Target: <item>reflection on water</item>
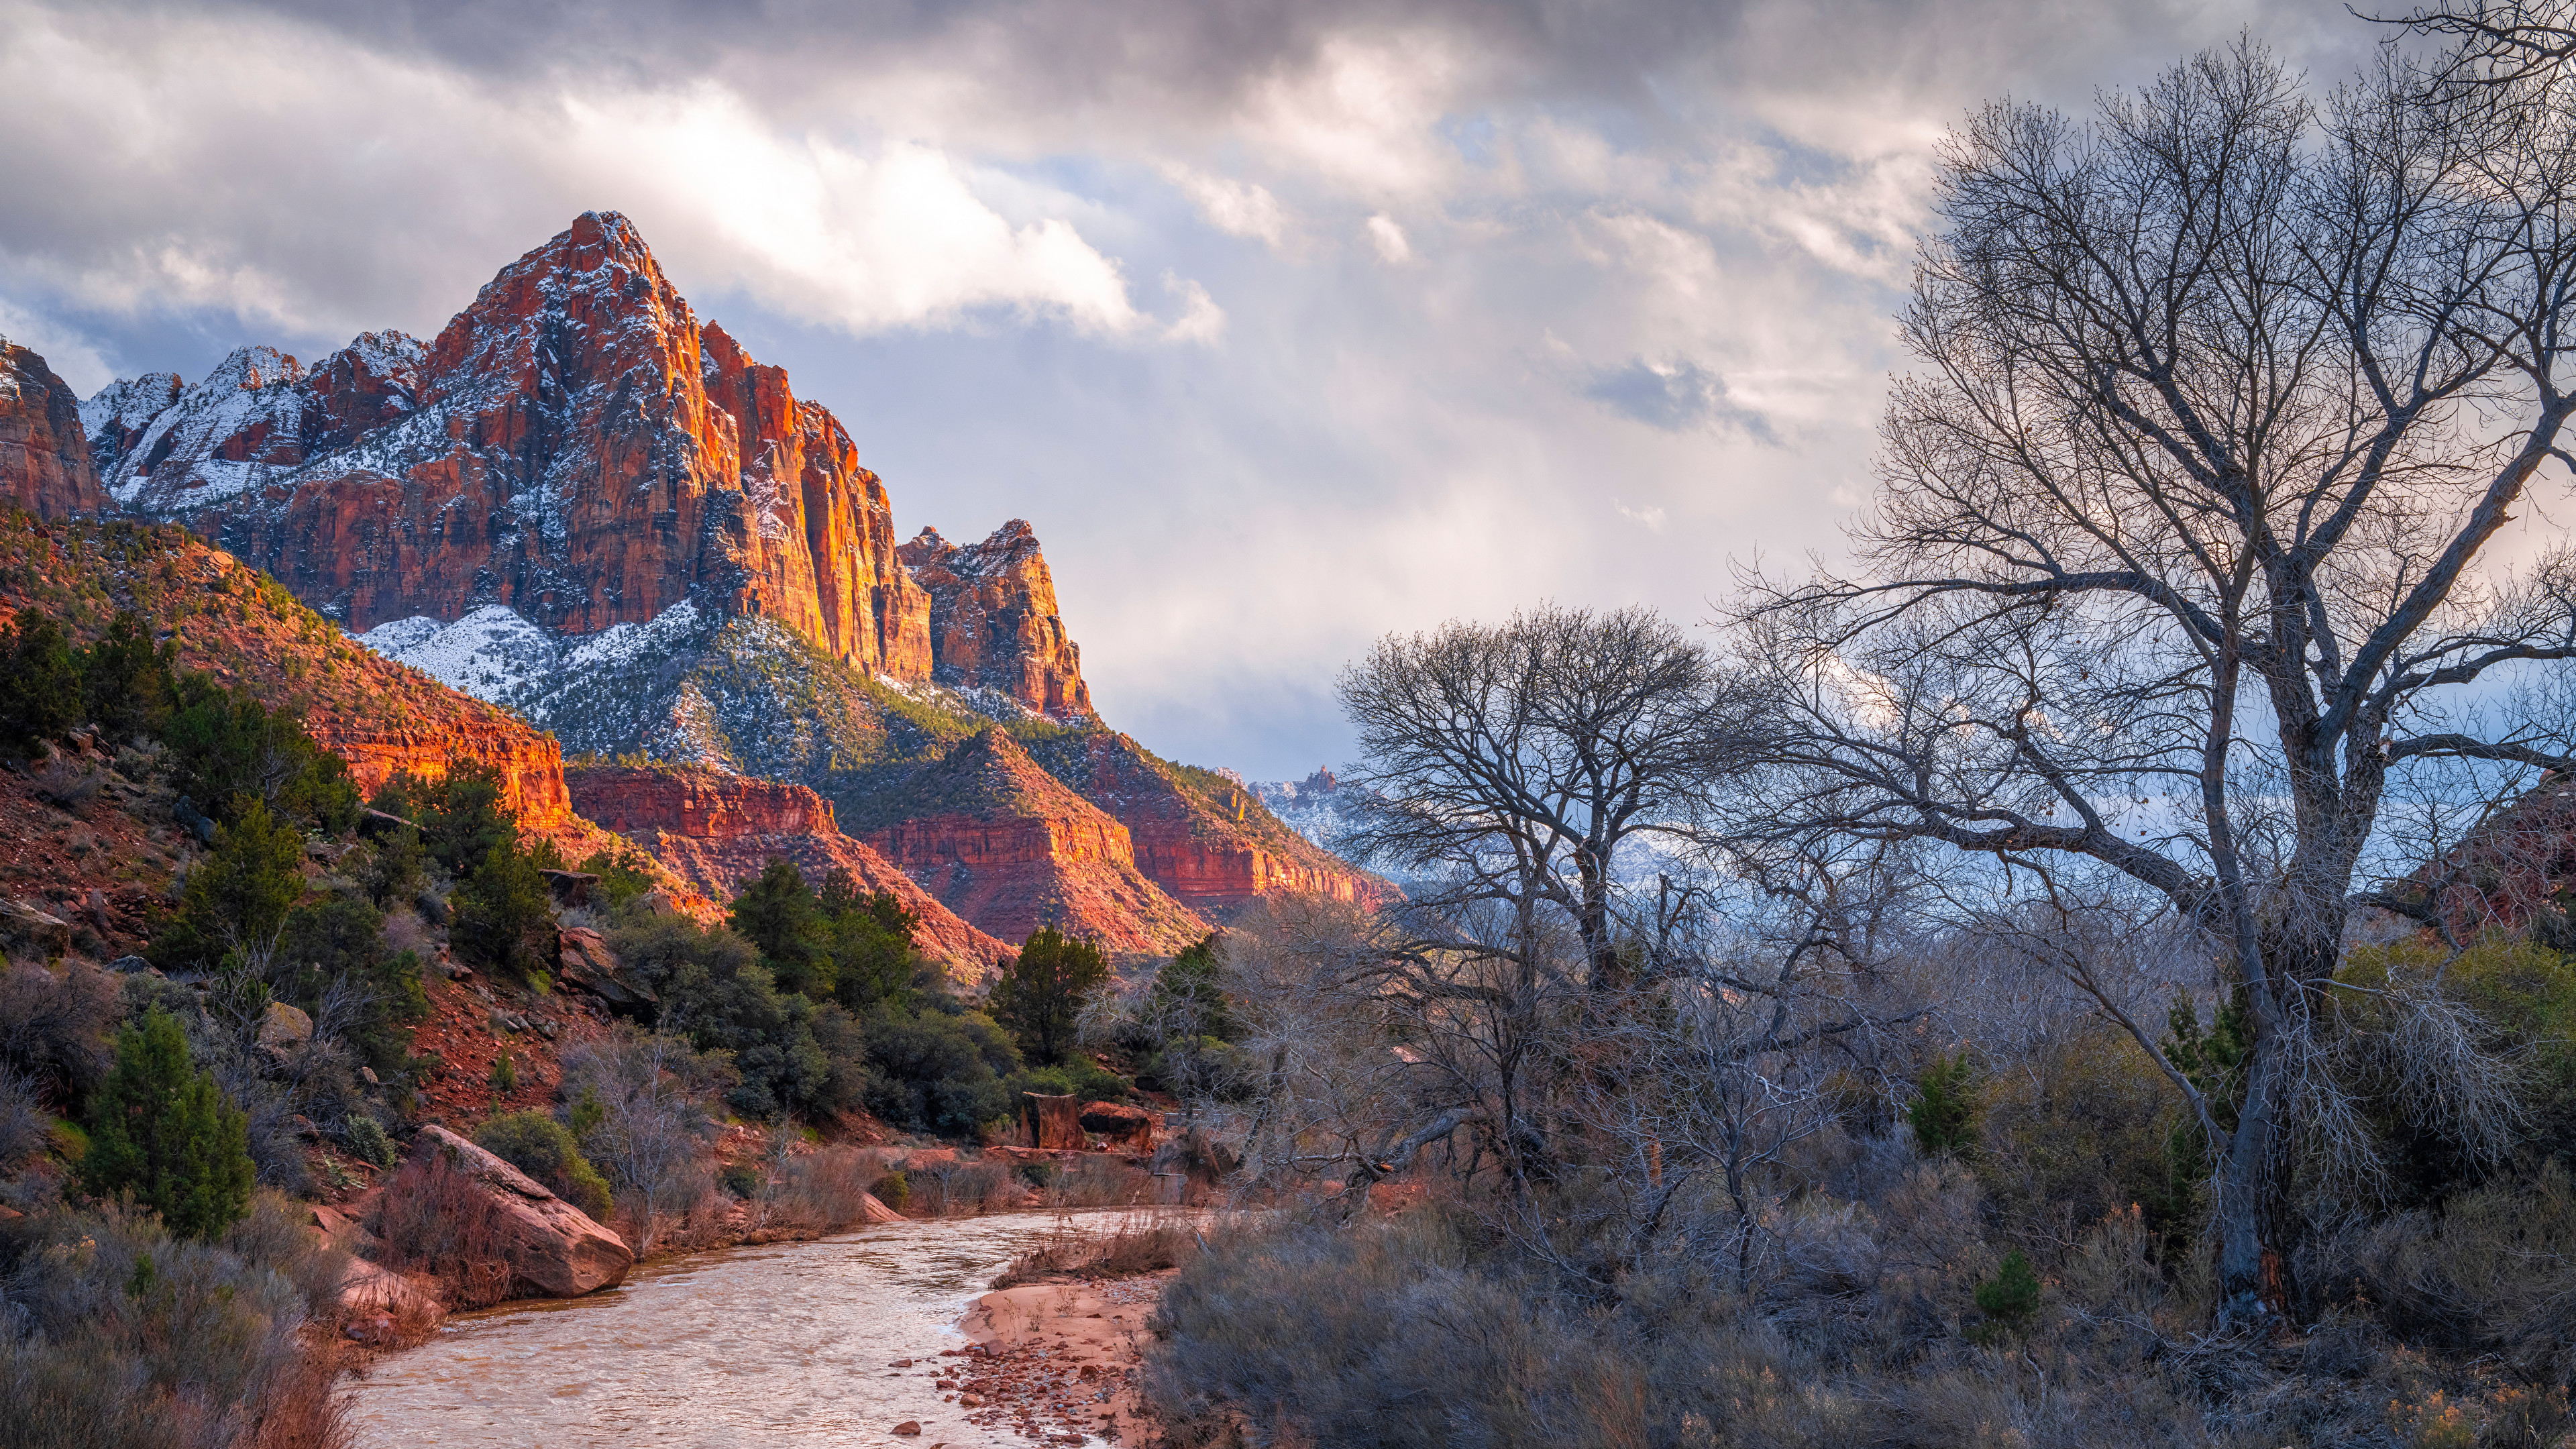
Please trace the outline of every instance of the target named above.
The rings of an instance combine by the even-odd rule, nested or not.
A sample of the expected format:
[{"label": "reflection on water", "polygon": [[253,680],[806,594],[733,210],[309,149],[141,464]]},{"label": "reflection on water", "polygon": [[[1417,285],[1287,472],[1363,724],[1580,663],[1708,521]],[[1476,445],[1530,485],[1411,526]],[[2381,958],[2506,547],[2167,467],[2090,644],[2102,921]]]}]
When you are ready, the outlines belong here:
[{"label": "reflection on water", "polygon": [[[1024,1445],[1016,1434],[977,1428],[933,1387],[939,1350],[963,1344],[953,1325],[1000,1267],[1058,1224],[1053,1216],[1018,1214],[948,1222],[888,1224],[817,1242],[736,1249],[643,1268],[619,1288],[580,1299],[529,1303],[459,1316],[432,1342],[381,1361],[354,1391],[358,1446],[684,1446]],[[903,1420],[920,1421],[922,1437],[898,1440],[887,1431]]]}]

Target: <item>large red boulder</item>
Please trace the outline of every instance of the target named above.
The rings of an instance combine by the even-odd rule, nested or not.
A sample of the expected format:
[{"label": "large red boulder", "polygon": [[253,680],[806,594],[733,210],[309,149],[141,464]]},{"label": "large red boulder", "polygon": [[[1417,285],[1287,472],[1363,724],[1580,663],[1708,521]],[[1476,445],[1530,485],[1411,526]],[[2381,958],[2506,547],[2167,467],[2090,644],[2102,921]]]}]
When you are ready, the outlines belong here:
[{"label": "large red boulder", "polygon": [[[513,1290],[524,1290],[528,1296],[575,1297],[621,1282],[634,1263],[634,1253],[619,1236],[491,1152],[440,1126],[423,1126],[411,1149],[416,1160],[432,1154],[442,1157],[450,1176],[464,1179],[494,1206],[490,1250],[510,1272]],[[386,1190],[398,1191],[404,1179],[397,1178]]]}]

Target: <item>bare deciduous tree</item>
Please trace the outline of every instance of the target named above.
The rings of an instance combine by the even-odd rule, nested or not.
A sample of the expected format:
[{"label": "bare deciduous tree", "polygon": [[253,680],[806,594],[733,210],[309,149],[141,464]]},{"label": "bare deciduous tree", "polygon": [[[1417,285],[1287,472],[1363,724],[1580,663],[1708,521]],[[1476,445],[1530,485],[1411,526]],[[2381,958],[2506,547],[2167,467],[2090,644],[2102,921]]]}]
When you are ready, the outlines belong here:
[{"label": "bare deciduous tree", "polygon": [[1939,235],[1926,243],[1902,330],[1922,367],[1896,385],[1883,428],[1883,499],[1858,535],[1858,573],[1756,592],[1743,611],[1744,658],[1773,688],[1786,773],[1765,806],[1776,828],[1936,841],[2004,863],[2004,878],[2077,889],[2087,868],[2138,882],[2215,941],[2251,1010],[2246,1100],[2230,1133],[2144,1025],[2132,1026],[2211,1133],[2222,1318],[2259,1321],[2283,1302],[2290,1176],[2310,1105],[2299,1093],[2391,776],[2439,759],[2562,765],[2563,746],[2522,728],[2463,729],[2451,702],[2497,670],[2576,657],[2576,570],[2560,552],[2505,578],[2483,556],[2563,447],[2576,293],[2576,136],[2546,77],[2501,74],[2477,97],[2434,83],[2452,58],[2413,63],[2394,52],[2319,99],[2249,40],[2193,59],[2082,124],[2036,106],[1994,105],[1974,115],[1944,151]]},{"label": "bare deciduous tree", "polygon": [[1653,610],[1633,608],[1604,613],[1542,605],[1497,627],[1453,622],[1427,635],[1388,636],[1339,681],[1341,700],[1356,729],[1363,762],[1347,777],[1374,806],[1346,844],[1360,856],[1435,879],[1422,901],[1432,911],[1492,902],[1529,925],[1555,912],[1577,932],[1592,984],[1609,989],[1626,983],[1615,916],[1622,847],[1647,838],[1684,839],[1702,795],[1746,756],[1745,702],[1703,649]]}]

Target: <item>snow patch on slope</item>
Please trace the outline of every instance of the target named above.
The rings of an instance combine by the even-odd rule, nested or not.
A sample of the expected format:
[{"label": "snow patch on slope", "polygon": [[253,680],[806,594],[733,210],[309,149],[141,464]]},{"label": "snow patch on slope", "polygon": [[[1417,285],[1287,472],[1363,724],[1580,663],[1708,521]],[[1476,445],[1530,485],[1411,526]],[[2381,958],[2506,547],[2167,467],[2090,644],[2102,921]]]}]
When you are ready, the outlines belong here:
[{"label": "snow patch on slope", "polygon": [[390,622],[359,636],[359,641],[380,654],[428,674],[451,687],[491,702],[507,702],[533,683],[550,677],[559,667],[561,649],[553,638],[506,606],[490,604],[448,625],[422,615]]}]

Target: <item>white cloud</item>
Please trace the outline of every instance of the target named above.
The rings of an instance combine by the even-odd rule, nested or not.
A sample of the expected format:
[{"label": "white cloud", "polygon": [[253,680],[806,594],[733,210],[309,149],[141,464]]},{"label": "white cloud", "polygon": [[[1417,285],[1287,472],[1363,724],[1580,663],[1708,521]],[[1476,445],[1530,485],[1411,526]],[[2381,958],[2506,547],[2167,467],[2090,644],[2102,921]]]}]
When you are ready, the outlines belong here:
[{"label": "white cloud", "polygon": [[1662,532],[1666,519],[1666,510],[1660,506],[1633,507],[1622,500],[1614,500],[1614,509],[1617,514],[1639,524],[1653,532]]},{"label": "white cloud", "polygon": [[1229,234],[1259,239],[1275,247],[1282,243],[1289,225],[1286,210],[1270,191],[1259,184],[1211,175],[1175,164],[1164,168],[1166,175],[1193,203],[1210,224]]},{"label": "white cloud", "polygon": [[115,373],[96,344],[78,330],[69,328],[46,317],[14,306],[0,297],[0,338],[14,342],[40,355],[52,371],[84,398],[114,379]]},{"label": "white cloud", "polygon": [[1414,253],[1404,230],[1394,219],[1382,212],[1368,217],[1364,225],[1364,232],[1380,259],[1391,265],[1401,265],[1412,261]]},{"label": "white cloud", "polygon": [[827,318],[856,333],[943,324],[977,308],[1001,306],[1057,314],[1093,331],[1122,334],[1142,324],[1116,263],[1089,245],[1068,222],[1051,216],[1016,227],[974,194],[943,152],[906,141],[857,150],[814,135],[787,136],[770,128],[730,91],[704,83],[676,96],[566,101],[569,133],[552,165],[621,200],[620,207],[646,218],[646,234],[661,248],[737,281],[773,308]]},{"label": "white cloud", "polygon": [[1213,344],[1223,333],[1226,321],[1225,314],[1201,283],[1166,272],[1163,279],[1165,287],[1181,298],[1183,305],[1182,316],[1163,331],[1164,338],[1171,341]]},{"label": "white cloud", "polygon": [[1332,35],[1319,46],[1310,64],[1276,73],[1253,87],[1234,122],[1246,144],[1273,164],[1305,173],[1351,193],[1389,198],[1424,195],[1438,188],[1456,168],[1456,154],[1436,130],[1461,87],[1465,65],[1452,39],[1427,31],[1400,35]]}]

